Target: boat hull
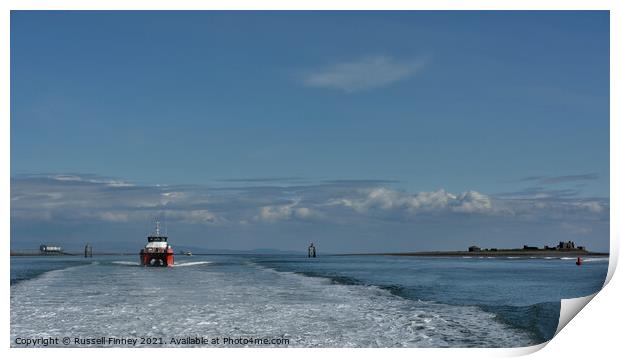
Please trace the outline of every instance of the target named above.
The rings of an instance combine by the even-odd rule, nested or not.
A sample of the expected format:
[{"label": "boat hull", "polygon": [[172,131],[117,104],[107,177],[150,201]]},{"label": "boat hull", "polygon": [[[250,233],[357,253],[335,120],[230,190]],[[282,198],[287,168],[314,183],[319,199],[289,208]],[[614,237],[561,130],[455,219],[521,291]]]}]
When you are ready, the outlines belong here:
[{"label": "boat hull", "polygon": [[156,267],[172,267],[174,264],[174,254],[171,249],[164,252],[148,252],[142,251],[140,254],[140,261],[143,266]]}]

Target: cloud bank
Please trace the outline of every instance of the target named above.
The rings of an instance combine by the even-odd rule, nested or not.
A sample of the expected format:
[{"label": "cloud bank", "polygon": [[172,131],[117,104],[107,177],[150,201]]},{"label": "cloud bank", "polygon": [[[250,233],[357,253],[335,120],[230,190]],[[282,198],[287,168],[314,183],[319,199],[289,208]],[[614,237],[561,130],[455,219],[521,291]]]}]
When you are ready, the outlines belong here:
[{"label": "cloud bank", "polygon": [[590,181],[599,179],[598,174],[594,173],[588,173],[586,174],[567,175],[561,176],[534,176],[523,178],[522,181],[527,181],[536,182],[542,185],[549,185],[562,183]]},{"label": "cloud bank", "polygon": [[[541,234],[545,237],[560,237],[565,234],[585,235],[608,230],[609,212],[609,200],[605,198],[585,198],[550,190],[528,190],[507,194],[492,195],[473,190],[455,193],[440,188],[434,191],[410,192],[394,188],[398,183],[386,180],[339,180],[287,186],[273,185],[223,186],[216,187],[199,185],[142,185],[121,180],[91,176],[55,174],[44,174],[11,178],[11,223],[18,230],[12,240],[19,240],[20,231],[32,226],[49,227],[79,225],[88,225],[101,231],[116,225],[136,225],[142,227],[156,216],[163,217],[169,224],[177,227],[192,226],[216,231],[225,237],[231,232],[243,231],[246,235],[266,240],[262,235],[295,235],[301,238],[319,230],[325,235],[348,236],[351,241],[366,234],[364,227],[371,227],[380,236],[399,229],[398,235],[405,237],[420,230],[428,237],[449,235],[442,232],[449,228],[452,235],[467,236],[466,232],[477,237],[489,236],[493,227],[497,236],[517,235],[514,227],[518,226],[529,235]],[[465,240],[457,236],[453,240]]]}]

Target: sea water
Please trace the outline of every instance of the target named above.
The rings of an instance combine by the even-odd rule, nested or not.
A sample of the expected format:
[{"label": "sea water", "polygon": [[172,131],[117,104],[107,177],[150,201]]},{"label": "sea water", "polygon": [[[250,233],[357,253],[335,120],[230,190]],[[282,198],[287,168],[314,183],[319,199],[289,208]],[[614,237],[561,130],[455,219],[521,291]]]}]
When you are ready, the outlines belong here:
[{"label": "sea water", "polygon": [[[110,346],[100,337],[128,340],[139,338],[135,346],[175,346],[182,338],[189,338],[190,346],[193,338],[200,337],[236,339],[242,345],[253,345],[237,338],[260,337],[282,339],[272,346],[311,347],[514,347],[538,344],[551,338],[557,327],[561,299],[585,296],[600,290],[606,277],[608,263],[606,259],[590,258],[580,267],[572,259],[548,258],[422,257],[368,256],[322,256],[315,259],[288,255],[203,255],[190,257],[179,256],[174,268],[147,268],[139,266],[137,256],[81,258],[53,257],[11,257],[11,345],[15,347],[17,338],[80,337],[82,346]],[[145,336],[156,340],[143,341]]]}]

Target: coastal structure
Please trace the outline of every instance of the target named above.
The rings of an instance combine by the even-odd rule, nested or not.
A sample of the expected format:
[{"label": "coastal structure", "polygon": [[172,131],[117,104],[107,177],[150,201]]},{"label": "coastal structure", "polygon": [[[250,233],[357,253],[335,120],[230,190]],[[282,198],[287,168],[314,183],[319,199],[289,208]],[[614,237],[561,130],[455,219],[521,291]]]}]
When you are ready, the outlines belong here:
[{"label": "coastal structure", "polygon": [[576,247],[574,242],[573,241],[569,241],[565,242],[564,241],[560,241],[558,246],[556,248],[559,250],[585,250],[585,246],[578,246]]},{"label": "coastal structure", "polygon": [[475,246],[471,246],[468,248],[468,252],[477,252],[481,251],[480,247],[473,245]]},{"label": "coastal structure", "polygon": [[[584,246],[576,246],[569,245],[569,247],[559,245],[554,247],[547,246],[543,249],[537,247],[526,245],[522,248],[513,248],[509,249],[495,248],[481,248],[475,245],[471,245],[467,250],[455,251],[429,251],[407,252],[399,252],[344,254],[344,256],[351,255],[377,255],[400,256],[427,256],[431,257],[452,256],[469,256],[500,257],[504,256],[543,257],[568,257],[597,256],[608,257],[610,253],[604,252],[591,252],[586,250]],[[559,249],[558,246],[565,248]]]},{"label": "coastal structure", "polygon": [[87,243],[85,246],[84,253],[84,257],[86,258],[91,257],[92,259],[92,247],[91,245]]},{"label": "coastal structure", "polygon": [[308,248],[308,257],[315,258],[316,258],[316,248],[312,242]]},{"label": "coastal structure", "polygon": [[[522,249],[500,249],[499,251],[555,251],[586,251],[585,246],[576,246],[575,242],[571,241],[560,241],[557,246],[554,247],[546,245],[542,249],[537,246],[523,245]],[[468,252],[477,252],[498,251],[497,247],[489,249],[487,248],[481,249],[480,247],[473,245],[468,248]]]}]

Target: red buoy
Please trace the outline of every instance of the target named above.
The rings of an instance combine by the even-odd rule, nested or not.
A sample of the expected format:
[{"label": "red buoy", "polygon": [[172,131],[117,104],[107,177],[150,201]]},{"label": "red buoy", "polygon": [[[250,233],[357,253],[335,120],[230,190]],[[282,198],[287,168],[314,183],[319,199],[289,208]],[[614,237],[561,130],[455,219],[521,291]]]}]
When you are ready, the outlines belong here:
[{"label": "red buoy", "polygon": [[580,257],[578,257],[576,263],[576,265],[580,266],[581,264],[582,266],[583,261],[584,260]]}]

